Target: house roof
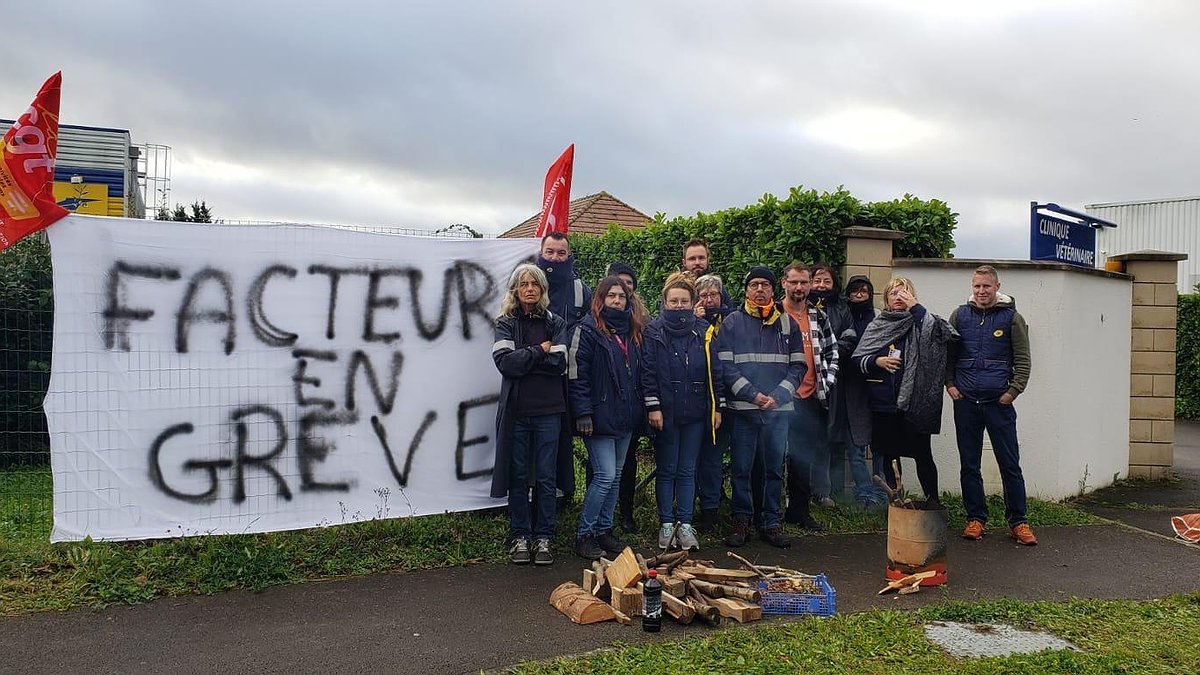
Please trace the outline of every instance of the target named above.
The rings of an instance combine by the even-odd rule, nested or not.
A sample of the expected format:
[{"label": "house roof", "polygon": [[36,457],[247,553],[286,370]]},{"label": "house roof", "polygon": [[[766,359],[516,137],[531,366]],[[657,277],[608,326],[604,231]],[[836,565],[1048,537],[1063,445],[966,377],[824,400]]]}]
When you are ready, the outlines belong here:
[{"label": "house roof", "polygon": [[[601,192],[570,201],[568,219],[570,232],[592,235],[603,235],[613,223],[624,229],[637,229],[643,227],[652,218],[607,193]],[[536,213],[526,220],[498,236],[506,238],[525,237],[534,237],[540,213]]]}]

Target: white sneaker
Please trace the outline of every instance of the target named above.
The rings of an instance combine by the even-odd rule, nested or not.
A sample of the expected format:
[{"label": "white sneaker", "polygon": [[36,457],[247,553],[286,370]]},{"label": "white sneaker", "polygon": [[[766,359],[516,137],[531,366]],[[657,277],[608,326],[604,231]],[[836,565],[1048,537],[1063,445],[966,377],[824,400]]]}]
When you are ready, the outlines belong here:
[{"label": "white sneaker", "polygon": [[660,528],[658,539],[658,549],[666,549],[671,545],[675,527],[673,523],[663,523]]},{"label": "white sneaker", "polygon": [[697,532],[691,524],[685,523],[679,527],[678,543],[681,549],[686,550],[699,550],[700,546],[698,540]]}]

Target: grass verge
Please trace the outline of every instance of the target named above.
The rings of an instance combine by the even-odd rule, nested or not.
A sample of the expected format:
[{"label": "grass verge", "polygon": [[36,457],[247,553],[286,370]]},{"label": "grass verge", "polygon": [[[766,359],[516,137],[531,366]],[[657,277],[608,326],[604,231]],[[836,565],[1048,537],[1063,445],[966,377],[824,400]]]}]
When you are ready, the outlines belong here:
[{"label": "grass verge", "polygon": [[[258,590],[273,586],[340,577],[502,561],[508,555],[503,543],[507,530],[507,518],[495,512],[462,513],[364,522],[302,531],[125,542],[84,542],[49,544],[52,492],[49,470],[0,471],[0,616],[83,606],[146,602],[157,597],[212,593],[235,589]],[[884,532],[886,527],[885,515],[846,505],[831,509],[814,507],[815,516],[827,526],[827,534],[813,535],[788,527],[792,535],[815,537],[849,533]],[[1029,518],[1034,527],[1104,522],[1068,505],[1030,501]],[[637,546],[651,546],[657,531],[652,486],[638,495],[635,512],[640,528],[638,535],[625,537]],[[577,503],[560,515],[556,549],[569,556],[578,509]],[[947,495],[943,498],[951,513],[951,528],[961,528],[965,517],[960,499]],[[992,522],[1003,522],[1003,503],[998,497],[989,500]],[[644,476],[651,466],[644,464],[639,473]]]},{"label": "grass verge", "polygon": [[[895,675],[948,672],[1021,674],[1064,673],[1200,673],[1200,653],[1194,646],[1200,631],[1200,593],[1144,602],[1079,600],[1064,603],[1003,601],[972,604],[952,603],[910,612],[883,610],[789,623],[721,630],[710,637],[623,646],[577,658],[566,658],[517,666],[511,672],[541,674],[656,672],[763,673],[790,672],[819,673],[873,673]],[[923,637],[923,623],[937,619],[973,623],[1004,623],[1026,628],[1043,628],[1075,644],[1081,651],[1046,651],[1034,654],[982,659],[959,659],[948,656]]]}]

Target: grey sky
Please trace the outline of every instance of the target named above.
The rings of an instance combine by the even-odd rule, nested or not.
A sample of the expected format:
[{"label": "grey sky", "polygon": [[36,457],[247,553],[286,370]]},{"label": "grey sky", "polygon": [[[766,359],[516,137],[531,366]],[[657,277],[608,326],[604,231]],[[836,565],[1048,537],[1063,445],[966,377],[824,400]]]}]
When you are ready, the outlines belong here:
[{"label": "grey sky", "polygon": [[1200,90],[1193,81],[1200,70],[1200,3],[1189,0],[1059,2],[942,0],[903,3],[841,0],[834,2],[608,2],[343,2],[312,7],[295,2],[54,2],[36,12],[47,33],[8,30],[0,51],[7,73],[0,83],[0,117],[20,114],[44,78],[60,68],[64,75],[62,122],[128,128],[137,142],[165,143],[174,149],[173,201],[207,200],[219,217],[436,227],[460,221],[492,234],[508,228],[539,209],[544,171],[567,144],[577,143],[573,197],[606,190],[647,213],[686,214],[743,205],[798,184],[824,190],[843,185],[865,201],[911,194],[946,200],[960,215],[956,256],[1027,257],[1029,200],[1071,204],[1200,194]]}]

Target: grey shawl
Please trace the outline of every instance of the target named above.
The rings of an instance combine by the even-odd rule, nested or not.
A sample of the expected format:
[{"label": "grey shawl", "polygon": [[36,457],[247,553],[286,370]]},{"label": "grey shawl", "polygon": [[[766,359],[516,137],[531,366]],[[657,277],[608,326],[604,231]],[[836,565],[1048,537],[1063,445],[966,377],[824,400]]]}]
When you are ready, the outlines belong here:
[{"label": "grey shawl", "polygon": [[[896,405],[898,410],[904,412],[906,421],[916,432],[933,434],[940,433],[942,406],[942,390],[947,353],[947,344],[958,339],[956,330],[940,317],[928,312],[919,325],[914,326],[915,320],[910,311],[882,311],[867,327],[853,355],[854,360],[869,356],[888,345],[899,340],[906,340],[903,371]],[[865,425],[851,423],[856,445],[870,437],[869,421]],[[853,417],[869,420],[871,413],[867,411],[851,411]]]}]

